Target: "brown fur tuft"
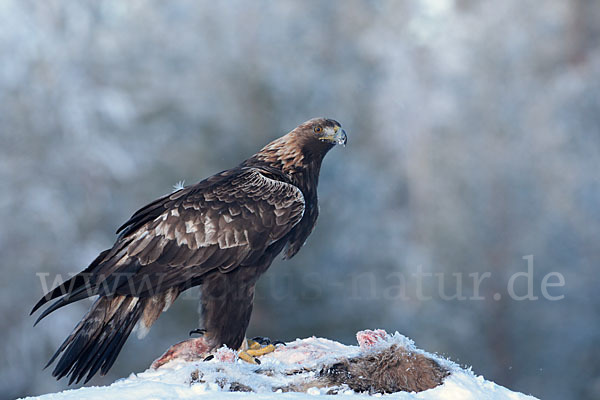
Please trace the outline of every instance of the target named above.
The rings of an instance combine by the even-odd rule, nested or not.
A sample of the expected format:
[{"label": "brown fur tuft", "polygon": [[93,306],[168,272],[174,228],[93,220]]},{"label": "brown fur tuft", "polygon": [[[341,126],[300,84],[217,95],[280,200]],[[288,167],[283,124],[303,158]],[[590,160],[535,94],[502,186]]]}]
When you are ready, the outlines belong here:
[{"label": "brown fur tuft", "polygon": [[394,345],[382,351],[343,360],[322,369],[320,373],[321,378],[326,380],[327,386],[344,384],[357,392],[382,393],[392,393],[400,391],[418,392],[433,388],[442,384],[445,377],[449,375],[449,371],[441,366],[434,360],[418,353],[411,352],[401,347]]}]

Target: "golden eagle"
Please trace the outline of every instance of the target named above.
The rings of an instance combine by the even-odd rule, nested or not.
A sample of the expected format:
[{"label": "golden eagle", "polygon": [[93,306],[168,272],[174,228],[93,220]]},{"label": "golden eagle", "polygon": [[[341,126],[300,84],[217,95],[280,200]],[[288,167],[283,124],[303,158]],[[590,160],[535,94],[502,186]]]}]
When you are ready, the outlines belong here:
[{"label": "golden eagle", "polygon": [[47,367],[62,354],[52,374],[58,379],[70,375],[69,385],[85,378],[85,383],[99,371],[103,375],[109,370],[134,326],[141,338],[163,311],[167,310],[182,291],[200,285],[204,337],[213,349],[226,345],[235,350],[242,345],[252,312],[255,283],[282,250],[285,258],[291,258],[297,253],[313,229],[318,215],[317,188],[320,166],[325,155],[335,144],[346,144],[346,134],[339,123],[330,119],[317,118],[305,122],[284,136],[270,143],[257,153],[237,166],[158,199],[140,209],[116,231],[119,235],[113,247],[102,252],[85,270],[51,290],[34,306],[32,313],[51,300],[58,299],[43,311],[36,323],[54,311],[70,303],[97,295],[98,299],[48,362]]}]

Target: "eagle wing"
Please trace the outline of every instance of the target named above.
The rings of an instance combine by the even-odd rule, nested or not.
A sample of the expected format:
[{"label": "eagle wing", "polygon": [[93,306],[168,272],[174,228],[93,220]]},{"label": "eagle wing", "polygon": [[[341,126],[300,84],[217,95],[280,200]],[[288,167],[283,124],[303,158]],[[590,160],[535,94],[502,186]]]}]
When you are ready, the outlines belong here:
[{"label": "eagle wing", "polygon": [[161,198],[139,210],[116,232],[122,232],[113,248],[102,253],[87,269],[48,293],[34,308],[33,312],[49,300],[64,296],[43,312],[38,321],[62,306],[92,295],[129,295],[143,298],[165,292],[172,287],[183,289],[199,283],[202,276],[208,272],[217,269],[225,274],[241,265],[250,266],[260,258],[268,246],[284,237],[303,217],[305,205],[304,196],[299,188],[289,183],[275,179],[267,172],[257,168],[240,168],[225,171],[195,185],[184,188]]}]

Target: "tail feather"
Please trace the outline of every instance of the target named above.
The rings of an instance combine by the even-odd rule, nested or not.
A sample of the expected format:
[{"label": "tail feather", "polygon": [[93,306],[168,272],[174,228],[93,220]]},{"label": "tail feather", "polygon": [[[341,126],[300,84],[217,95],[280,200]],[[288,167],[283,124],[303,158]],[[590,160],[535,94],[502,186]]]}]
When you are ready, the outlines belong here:
[{"label": "tail feather", "polygon": [[[102,360],[101,352],[107,345],[109,340],[114,340],[114,337],[119,335],[115,331],[121,328],[115,330],[111,323],[109,323],[100,331],[96,331],[94,335],[90,336],[84,344],[82,349],[78,352],[80,356],[76,361],[70,371],[71,377],[69,383],[70,384],[75,380],[80,381],[98,359]],[[57,364],[57,368],[61,367]]]},{"label": "tail feather", "polygon": [[[143,337],[162,312],[166,310],[177,297],[180,292],[179,288],[174,287],[162,293],[151,297],[144,298],[128,296],[100,296],[72,332],[65,340],[51,358],[45,368],[58,360],[52,374],[58,379],[69,375],[69,384],[83,380],[87,383],[99,370],[102,375],[106,374],[114,363],[125,342],[136,325],[139,337]],[[40,319],[49,313],[71,302],[87,297],[87,291],[82,289],[64,297],[51,305],[42,315]]]},{"label": "tail feather", "polygon": [[69,384],[80,381],[87,375],[85,382],[89,381],[100,368],[103,375],[109,370],[133,328],[142,314],[146,300],[133,297],[118,296],[112,298],[100,297],[67,339],[63,343],[52,357],[48,364],[49,365],[62,353],[61,357],[52,374],[58,379],[70,375]]},{"label": "tail feather", "polygon": [[114,338],[110,340],[104,350],[101,349],[96,359],[96,361],[90,370],[86,378],[85,382],[89,381],[94,374],[100,369],[100,374],[105,375],[112,366],[125,342],[132,331],[141,314],[142,307],[138,307],[135,313],[130,314],[125,324],[120,327],[118,334],[114,335]]},{"label": "tail feather", "polygon": [[73,340],[75,336],[75,333],[79,331],[81,328],[85,320],[85,318],[83,318],[76,326],[73,331],[65,340],[53,355],[44,367],[44,369],[48,368],[57,358],[64,350]]}]

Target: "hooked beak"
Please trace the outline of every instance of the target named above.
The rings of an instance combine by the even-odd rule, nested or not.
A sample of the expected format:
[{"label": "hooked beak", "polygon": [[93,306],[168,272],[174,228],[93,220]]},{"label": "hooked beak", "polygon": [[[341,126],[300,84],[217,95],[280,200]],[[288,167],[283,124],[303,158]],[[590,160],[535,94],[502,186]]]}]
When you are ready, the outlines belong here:
[{"label": "hooked beak", "polygon": [[341,145],[345,147],[345,146],[347,142],[347,136],[345,131],[339,127],[336,126],[329,134],[322,137],[321,140],[326,141],[335,145]]},{"label": "hooked beak", "polygon": [[339,144],[345,147],[345,146],[347,142],[347,136],[345,130],[341,129],[338,129],[334,136],[335,143],[338,144]]}]

